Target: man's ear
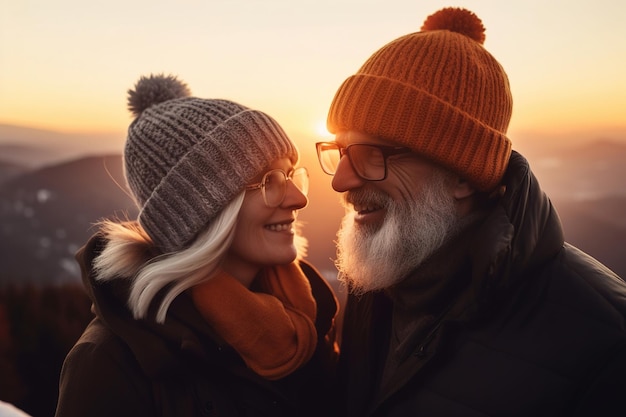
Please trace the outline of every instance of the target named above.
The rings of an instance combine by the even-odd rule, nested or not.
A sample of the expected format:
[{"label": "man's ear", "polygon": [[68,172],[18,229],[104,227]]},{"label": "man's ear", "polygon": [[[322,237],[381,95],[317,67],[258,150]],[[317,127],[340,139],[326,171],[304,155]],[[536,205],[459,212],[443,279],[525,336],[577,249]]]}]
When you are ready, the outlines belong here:
[{"label": "man's ear", "polygon": [[478,191],[465,180],[459,177],[455,181],[453,185],[453,194],[454,198],[458,200],[462,200],[475,194]]}]

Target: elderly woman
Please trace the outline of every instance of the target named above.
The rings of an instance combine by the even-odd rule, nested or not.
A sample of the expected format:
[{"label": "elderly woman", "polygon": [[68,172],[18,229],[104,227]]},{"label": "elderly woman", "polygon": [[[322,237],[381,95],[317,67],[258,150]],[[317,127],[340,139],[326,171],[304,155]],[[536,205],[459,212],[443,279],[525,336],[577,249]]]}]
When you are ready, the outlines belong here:
[{"label": "elderly woman", "polygon": [[140,211],[137,221],[102,221],[98,231],[76,255],[96,315],[64,361],[56,417],[83,416],[297,416],[323,413],[337,353],[334,331],[337,301],[329,286],[313,267],[301,259],[304,239],[298,235],[297,213],[307,205],[308,174],[304,167],[297,168],[298,151],[277,122],[265,114],[228,100],[192,98],[186,85],[173,76],[153,75],[141,78],[129,95],[129,108],[136,117],[129,127],[124,153],[126,180]]}]

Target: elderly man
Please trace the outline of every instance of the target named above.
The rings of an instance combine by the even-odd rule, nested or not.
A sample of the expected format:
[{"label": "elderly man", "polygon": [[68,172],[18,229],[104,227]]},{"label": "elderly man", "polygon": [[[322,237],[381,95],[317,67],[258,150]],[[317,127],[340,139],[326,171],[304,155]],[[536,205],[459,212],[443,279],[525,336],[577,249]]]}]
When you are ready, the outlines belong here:
[{"label": "elderly man", "polygon": [[564,242],[560,219],[532,173],[526,160],[512,148],[506,133],[513,108],[506,71],[484,47],[484,28],[478,16],[464,9],[446,8],[427,18],[420,32],[400,37],[375,52],[356,73],[342,83],[329,109],[328,126],[336,141],[316,144],[323,171],[334,176],[331,186],[342,195],[347,210],[338,237],[338,270],[349,291],[344,320],[338,384],[341,416],[553,416],[626,415],[626,285],[622,279],[588,255]]}]

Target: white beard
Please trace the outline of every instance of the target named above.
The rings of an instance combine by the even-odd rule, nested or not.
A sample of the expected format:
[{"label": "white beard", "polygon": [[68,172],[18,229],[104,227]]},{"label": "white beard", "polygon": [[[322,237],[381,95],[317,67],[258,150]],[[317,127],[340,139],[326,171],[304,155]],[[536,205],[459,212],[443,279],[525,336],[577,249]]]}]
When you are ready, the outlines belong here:
[{"label": "white beard", "polygon": [[[407,274],[419,266],[455,232],[459,221],[453,196],[447,190],[445,173],[435,175],[413,199],[400,202],[393,201],[388,195],[372,190],[356,190],[344,194],[344,201],[347,211],[338,234],[338,258],[336,262],[340,281],[348,286],[350,292],[357,295],[390,287],[405,278]],[[354,222],[355,212],[348,201],[357,201],[362,202],[372,201],[387,208],[387,213],[382,225],[378,228],[361,225]]]}]

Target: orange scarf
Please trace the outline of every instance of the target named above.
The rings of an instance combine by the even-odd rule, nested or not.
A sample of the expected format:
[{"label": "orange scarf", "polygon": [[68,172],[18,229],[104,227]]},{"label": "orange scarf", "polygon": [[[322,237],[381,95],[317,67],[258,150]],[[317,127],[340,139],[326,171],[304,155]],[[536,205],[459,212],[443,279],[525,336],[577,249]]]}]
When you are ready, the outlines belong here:
[{"label": "orange scarf", "polygon": [[266,269],[261,277],[257,278],[262,289],[267,292],[253,292],[236,279],[223,271],[219,271],[214,277],[192,288],[191,293],[194,304],[204,318],[218,333],[227,342],[240,354],[247,366],[260,375],[272,381],[286,376],[306,363],[312,356],[316,348],[317,338],[315,323],[317,305],[313,297],[309,281],[296,263]]}]

